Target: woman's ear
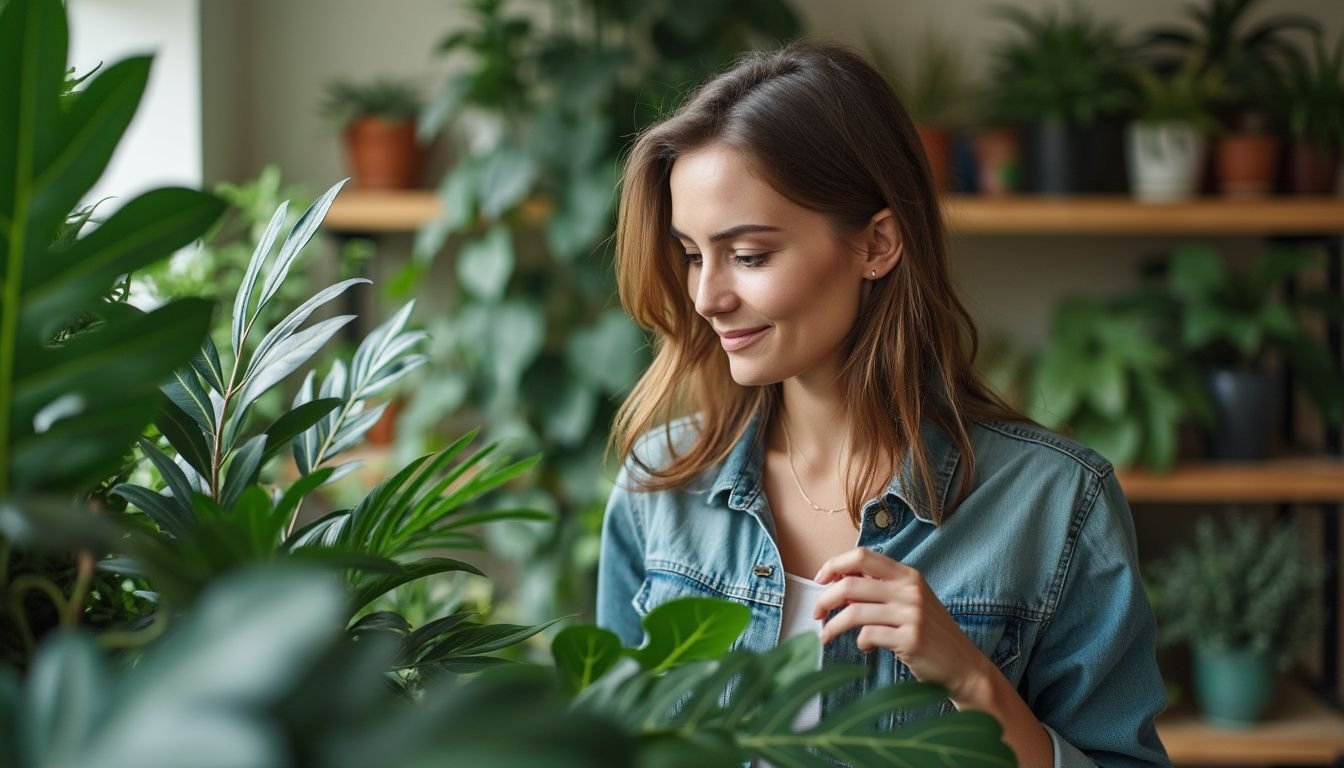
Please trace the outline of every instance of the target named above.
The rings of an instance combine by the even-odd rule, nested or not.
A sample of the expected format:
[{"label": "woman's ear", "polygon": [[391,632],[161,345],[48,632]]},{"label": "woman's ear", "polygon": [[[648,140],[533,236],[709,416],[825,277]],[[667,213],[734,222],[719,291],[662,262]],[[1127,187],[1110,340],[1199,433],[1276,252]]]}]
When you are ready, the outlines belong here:
[{"label": "woman's ear", "polygon": [[864,233],[866,240],[862,263],[863,277],[870,279],[879,279],[887,274],[897,266],[903,255],[903,241],[895,216],[889,208],[885,208],[873,215]]}]

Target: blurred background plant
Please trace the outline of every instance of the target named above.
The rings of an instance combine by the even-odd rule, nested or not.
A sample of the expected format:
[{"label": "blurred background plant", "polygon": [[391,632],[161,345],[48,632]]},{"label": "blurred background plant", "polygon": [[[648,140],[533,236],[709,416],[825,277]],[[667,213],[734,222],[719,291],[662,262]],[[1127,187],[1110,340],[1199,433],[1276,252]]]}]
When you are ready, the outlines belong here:
[{"label": "blurred background plant", "polygon": [[627,2],[623,0],[555,0],[546,27],[507,11],[499,0],[477,0],[470,5],[474,20],[440,42],[438,52],[466,62],[429,104],[420,128],[424,139],[446,132],[455,150],[453,166],[438,187],[443,215],[419,233],[414,258],[398,283],[416,286],[449,236],[458,247],[450,315],[431,321],[433,362],[409,389],[414,393],[399,421],[397,456],[406,457],[435,444],[443,421],[488,423],[489,434],[550,456],[538,484],[521,492],[517,502],[555,512],[562,518],[559,527],[500,526],[491,540],[496,551],[529,563],[519,575],[513,608],[523,617],[590,607],[601,514],[614,472],[602,463],[606,436],[618,400],[648,363],[647,340],[615,302],[609,235],[613,228],[619,153],[638,129],[671,108],[686,89],[748,47],[788,40],[801,32],[798,18],[782,0],[723,3]]}]

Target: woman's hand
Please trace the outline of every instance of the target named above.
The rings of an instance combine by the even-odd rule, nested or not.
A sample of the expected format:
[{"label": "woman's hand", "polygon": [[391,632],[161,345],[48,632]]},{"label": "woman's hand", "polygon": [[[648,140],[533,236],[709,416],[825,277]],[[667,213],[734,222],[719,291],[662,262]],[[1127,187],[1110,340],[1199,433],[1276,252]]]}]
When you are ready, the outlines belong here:
[{"label": "woman's hand", "polygon": [[886,648],[909,667],[916,679],[947,687],[952,703],[961,710],[963,703],[975,708],[992,682],[991,673],[997,673],[985,656],[963,632],[917,570],[861,546],[828,560],[815,577],[818,584],[831,584],[817,600],[813,618],[823,620],[833,609],[844,608],[822,626],[821,640],[824,645],[845,632],[858,628],[857,645],[861,651]]}]

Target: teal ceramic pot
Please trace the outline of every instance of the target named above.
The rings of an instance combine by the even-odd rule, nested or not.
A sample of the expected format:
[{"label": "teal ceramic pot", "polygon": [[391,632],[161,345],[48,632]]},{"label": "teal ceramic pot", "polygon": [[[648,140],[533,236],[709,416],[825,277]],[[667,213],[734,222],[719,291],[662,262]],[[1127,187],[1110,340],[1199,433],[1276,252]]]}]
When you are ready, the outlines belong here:
[{"label": "teal ceramic pot", "polygon": [[1272,698],[1277,677],[1277,671],[1272,660],[1257,652],[1240,649],[1210,649],[1196,647],[1194,651],[1194,692],[1202,713],[1210,723],[1224,727],[1241,728],[1248,727],[1262,718]]}]

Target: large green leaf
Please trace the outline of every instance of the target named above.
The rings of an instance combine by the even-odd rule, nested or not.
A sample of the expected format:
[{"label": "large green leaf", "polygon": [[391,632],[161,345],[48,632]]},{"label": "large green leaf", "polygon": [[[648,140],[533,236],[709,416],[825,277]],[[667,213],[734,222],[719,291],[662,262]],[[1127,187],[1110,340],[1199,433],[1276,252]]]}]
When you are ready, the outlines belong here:
[{"label": "large green leaf", "polygon": [[698,660],[715,658],[728,651],[750,621],[750,611],[746,606],[728,601],[705,598],[681,598],[658,605],[645,616],[642,623],[648,637],[647,644],[633,653],[635,657],[646,670],[664,671],[679,665]]},{"label": "large green leaf", "polygon": [[564,687],[571,695],[584,689],[611,669],[622,656],[622,649],[619,637],[607,630],[591,626],[577,626],[567,628],[555,636],[551,648],[557,672]]}]

